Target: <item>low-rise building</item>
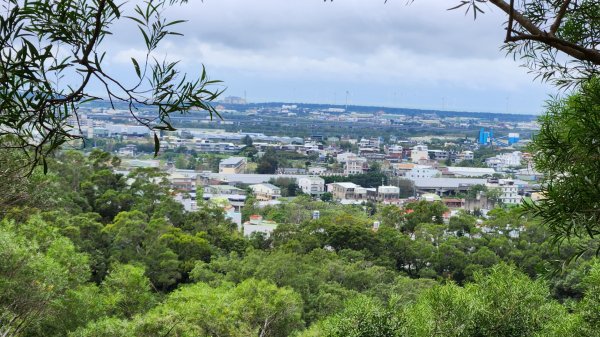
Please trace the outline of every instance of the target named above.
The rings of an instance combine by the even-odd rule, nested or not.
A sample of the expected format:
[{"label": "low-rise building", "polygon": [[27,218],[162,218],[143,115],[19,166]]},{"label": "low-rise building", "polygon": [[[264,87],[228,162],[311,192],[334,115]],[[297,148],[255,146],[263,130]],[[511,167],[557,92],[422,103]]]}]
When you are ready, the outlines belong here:
[{"label": "low-rise building", "polygon": [[474,153],[475,152],[471,151],[466,150],[468,151],[463,151],[456,155],[456,157],[454,161],[456,163],[458,163],[462,161],[470,161],[474,160]]},{"label": "low-rise building", "polygon": [[429,158],[434,160],[441,161],[447,160],[449,157],[449,152],[444,150],[428,150]]},{"label": "low-rise building", "polygon": [[262,183],[260,184],[250,185],[249,187],[253,192],[257,200],[262,201],[274,200],[281,197],[281,189],[278,187],[269,183]]},{"label": "low-rise building", "polygon": [[377,197],[376,201],[383,202],[385,202],[383,203],[395,201],[399,199],[400,189],[399,187],[395,186],[379,186],[377,189]]},{"label": "low-rise building", "polygon": [[447,167],[441,172],[445,175],[460,177],[473,177],[492,176],[495,172],[494,168],[489,168],[467,167]]},{"label": "low-rise building", "polygon": [[356,158],[352,158],[345,161],[344,174],[346,175],[350,175],[361,174],[368,170],[368,168],[367,159],[362,157],[354,157]]},{"label": "low-rise building", "polygon": [[441,175],[441,172],[439,170],[435,169],[431,166],[427,165],[414,165],[412,169],[404,174],[405,177],[409,179],[426,178],[431,178],[436,177]]},{"label": "low-rise building", "polygon": [[522,155],[521,151],[513,151],[515,152],[501,154],[494,157],[487,158],[485,162],[487,166],[493,168],[497,170],[502,170],[506,169],[510,167],[517,167],[521,165]]},{"label": "low-rise building", "polygon": [[173,172],[167,176],[167,177],[173,189],[179,191],[191,192],[196,190],[196,176],[193,174],[182,172]]},{"label": "low-rise building", "polygon": [[322,178],[315,176],[309,176],[298,179],[298,185],[303,192],[303,193],[308,194],[312,196],[321,196],[325,191],[325,182]]},{"label": "low-rise building", "polygon": [[337,182],[333,183],[327,185],[327,191],[332,194],[334,200],[353,199],[355,198],[355,190],[362,187],[350,182]]},{"label": "low-rise building", "polygon": [[251,215],[248,221],[244,223],[242,227],[243,235],[247,237],[252,235],[255,233],[264,233],[268,238],[277,227],[277,223],[273,221],[264,220],[261,215]]},{"label": "low-rise building", "polygon": [[428,147],[425,145],[417,145],[411,149],[411,153],[410,158],[411,158],[411,162],[415,163],[419,163],[419,161],[424,160],[429,160],[429,156]]},{"label": "low-rise building", "polygon": [[327,172],[327,168],[322,166],[312,166],[308,168],[308,173],[310,174],[314,174],[318,175],[323,174]]},{"label": "low-rise building", "polygon": [[119,149],[118,154],[121,157],[132,157],[136,155],[137,150],[137,146],[134,144],[129,144],[124,147]]},{"label": "low-rise building", "polygon": [[226,174],[233,174],[244,173],[246,169],[246,158],[242,157],[231,157],[223,160],[219,164],[219,173]]}]

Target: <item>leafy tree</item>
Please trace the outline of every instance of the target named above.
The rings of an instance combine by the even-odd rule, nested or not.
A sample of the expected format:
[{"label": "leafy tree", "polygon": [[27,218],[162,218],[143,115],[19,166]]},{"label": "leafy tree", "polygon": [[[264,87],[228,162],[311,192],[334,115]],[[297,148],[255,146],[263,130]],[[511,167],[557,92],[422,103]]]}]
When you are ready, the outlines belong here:
[{"label": "leafy tree", "polygon": [[111,316],[126,318],[131,318],[136,314],[142,313],[154,306],[155,298],[151,291],[151,287],[150,282],[145,275],[144,268],[130,265],[115,264],[104,281],[102,289],[105,294],[107,303],[110,308]]},{"label": "leafy tree", "polygon": [[0,221],[0,255],[3,261],[0,265],[0,333],[4,336],[21,336],[27,331],[33,334],[45,320],[51,318],[57,312],[56,307],[68,298],[67,292],[83,283],[89,276],[86,256],[77,252],[75,246],[67,239],[58,235],[44,222],[37,218],[33,218],[28,223],[16,225],[6,220]]},{"label": "leafy tree", "polygon": [[245,146],[250,147],[253,145],[253,141],[251,137],[248,135],[246,135],[242,140],[242,142]]},{"label": "leafy tree", "polygon": [[[541,129],[534,139],[531,149],[536,154],[534,161],[536,169],[545,174],[542,183],[541,200],[527,203],[527,208],[540,218],[548,228],[553,237],[553,242],[560,243],[569,238],[586,236],[593,239],[600,233],[600,209],[597,203],[600,193],[597,188],[600,183],[598,152],[598,147],[594,138],[600,130],[599,110],[600,106],[600,80],[594,79],[582,87],[580,91],[566,98],[549,102],[547,113],[541,120]],[[578,253],[582,254],[590,247],[583,245]],[[597,249],[600,245],[593,243],[593,249]]]},{"label": "leafy tree", "polygon": [[279,160],[276,153],[272,148],[268,148],[258,161],[258,164],[256,169],[256,173],[263,174],[275,174],[279,166]]},{"label": "leafy tree", "polygon": [[179,266],[178,256],[168,247],[167,243],[161,240],[162,235],[168,233],[172,226],[163,219],[156,219],[148,220],[146,215],[138,211],[119,213],[115,218],[114,222],[105,227],[104,232],[110,236],[111,259],[123,263],[139,262],[147,266],[146,272],[155,287],[165,290],[174,285],[181,277]]},{"label": "leafy tree", "polygon": [[360,296],[345,303],[344,308],[340,313],[333,315],[313,326],[312,329],[305,332],[300,336],[307,337],[319,336],[326,337],[390,337],[397,336],[396,330],[398,324],[397,320],[392,313],[379,302],[371,298],[364,296]]},{"label": "leafy tree", "polygon": [[447,207],[442,202],[435,202],[419,201],[410,203],[405,206],[406,212],[406,216],[405,230],[412,231],[418,224],[425,223],[429,223],[433,222],[439,224],[443,223],[443,214],[447,211]]},{"label": "leafy tree", "polygon": [[485,336],[529,336],[540,330],[543,325],[564,315],[558,303],[548,300],[549,294],[548,289],[542,281],[532,281],[525,275],[519,272],[515,268],[503,264],[499,264],[491,269],[488,275],[480,274],[475,276],[475,282],[469,289],[481,302],[480,313],[475,318],[478,334]]},{"label": "leafy tree", "polygon": [[502,202],[501,201],[502,191],[500,188],[496,187],[497,188],[490,188],[485,192],[485,196],[494,204]]},{"label": "leafy tree", "polygon": [[332,193],[328,192],[326,192],[321,195],[321,200],[325,202],[328,202],[333,200],[333,196]]},{"label": "leafy tree", "polygon": [[482,184],[478,184],[470,186],[467,192],[467,198],[470,199],[476,199],[477,196],[482,192],[487,192],[488,189],[487,186],[486,186]]},{"label": "leafy tree", "polygon": [[451,230],[457,231],[461,234],[466,233],[470,233],[474,229],[476,222],[476,218],[464,213],[460,213],[456,216],[454,216],[449,219],[448,229]]}]

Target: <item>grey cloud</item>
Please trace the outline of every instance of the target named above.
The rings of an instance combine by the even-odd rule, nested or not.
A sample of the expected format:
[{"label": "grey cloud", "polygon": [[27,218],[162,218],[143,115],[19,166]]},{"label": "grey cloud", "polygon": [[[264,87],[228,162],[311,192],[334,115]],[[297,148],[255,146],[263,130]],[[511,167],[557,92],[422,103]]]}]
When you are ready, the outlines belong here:
[{"label": "grey cloud", "polygon": [[[504,36],[502,25],[504,19],[500,12],[489,11],[475,20],[459,11],[446,11],[458,0],[417,0],[410,6],[405,5],[406,0],[391,0],[385,5],[382,0],[336,0],[332,3],[315,0],[191,0],[187,5],[170,8],[166,13],[169,17],[189,20],[177,28],[186,36],[170,38],[160,52],[181,60],[186,70],[197,69],[200,63],[205,63],[213,77],[226,80],[235,95],[251,86],[257,97],[286,97],[281,87],[314,87],[313,91],[343,91],[345,87],[362,85],[387,91],[387,96],[403,87],[424,93],[422,97],[440,97],[439,92],[451,92],[458,107],[489,106],[491,110],[508,95],[519,95],[523,97],[520,102],[515,98],[514,104],[523,104],[530,112],[543,102],[545,86],[531,85],[532,77],[499,50]],[[118,24],[116,34],[107,41],[107,47],[113,52],[114,68],[130,66],[129,56],[140,54],[142,46],[138,33],[131,24]],[[373,90],[364,96],[364,103],[377,104],[377,91]],[[522,94],[534,87],[535,95]]]},{"label": "grey cloud", "polygon": [[176,8],[172,12],[189,20],[183,29],[186,36],[203,42],[221,44],[231,48],[258,50],[289,50],[295,53],[294,45],[312,45],[312,50],[303,49],[309,53],[340,53],[363,54],[389,46],[395,46],[418,53],[431,53],[455,57],[461,55],[481,57],[495,57],[502,40],[501,17],[498,13],[487,13],[475,22],[458,11],[445,11],[454,1],[420,0],[407,7],[404,1],[391,1],[386,4],[379,0],[342,0],[325,3],[319,0],[207,0],[203,2],[198,1]]}]

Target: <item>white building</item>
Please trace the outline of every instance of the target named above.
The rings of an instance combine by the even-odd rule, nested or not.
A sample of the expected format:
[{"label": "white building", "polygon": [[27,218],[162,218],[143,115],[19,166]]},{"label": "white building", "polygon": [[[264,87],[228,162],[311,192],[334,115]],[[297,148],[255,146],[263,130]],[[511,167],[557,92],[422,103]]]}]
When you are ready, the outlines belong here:
[{"label": "white building", "polygon": [[518,194],[518,187],[513,180],[509,179],[501,179],[497,180],[490,180],[486,185],[488,189],[492,188],[496,188],[500,189],[501,193],[500,197],[500,201],[505,204],[517,204],[521,202],[522,196]]},{"label": "white building", "polygon": [[136,155],[137,150],[137,146],[134,144],[129,144],[124,147],[120,149],[119,149],[118,153],[119,157],[132,157]]},{"label": "white building", "polygon": [[361,174],[365,172],[368,168],[367,159],[362,157],[357,157],[350,159],[346,160],[344,170],[344,174],[347,175]]},{"label": "white building", "polygon": [[320,174],[325,174],[323,173],[327,172],[327,168],[322,166],[312,166],[308,168],[308,173],[311,174],[315,174],[319,175]]},{"label": "white building", "polygon": [[179,193],[174,196],[174,200],[179,203],[183,205],[185,211],[189,212],[193,212],[198,210],[198,207],[195,193]]},{"label": "white building", "polygon": [[277,228],[277,223],[271,221],[263,220],[262,216],[258,215],[251,215],[249,221],[245,222],[242,226],[244,236],[250,236],[254,233],[264,233],[267,237],[271,235],[273,231]]},{"label": "white building", "polygon": [[358,156],[357,154],[350,152],[345,152],[343,153],[337,154],[336,159],[337,162],[342,163],[346,162],[347,160],[357,158]]},{"label": "white building", "polygon": [[428,148],[426,145],[417,145],[411,149],[411,162],[416,163],[417,163],[421,160],[427,160],[429,159],[429,155]]},{"label": "white building", "polygon": [[262,183],[260,184],[250,185],[249,187],[253,192],[257,200],[261,201],[265,201],[277,199],[281,197],[281,192],[280,188],[274,185],[267,183]]},{"label": "white building", "polygon": [[506,169],[510,167],[516,167],[521,165],[522,155],[521,151],[513,151],[515,152],[501,154],[494,157],[486,158],[486,165],[497,170],[502,170]]},{"label": "white building", "polygon": [[453,175],[457,177],[479,177],[487,175],[492,176],[496,171],[492,168],[488,168],[466,167],[448,167],[444,170],[446,174]]},{"label": "white building", "polygon": [[400,188],[396,186],[379,186],[377,189],[377,201],[384,202],[390,202],[399,199]]},{"label": "white building", "polygon": [[298,184],[301,189],[303,193],[308,194],[312,196],[318,196],[322,195],[325,191],[325,182],[322,178],[315,176],[309,176],[298,179]]},{"label": "white building", "polygon": [[405,177],[409,179],[424,178],[430,178],[437,177],[441,175],[441,173],[439,170],[435,169],[431,166],[427,165],[414,165],[412,169],[409,171],[405,173]]}]

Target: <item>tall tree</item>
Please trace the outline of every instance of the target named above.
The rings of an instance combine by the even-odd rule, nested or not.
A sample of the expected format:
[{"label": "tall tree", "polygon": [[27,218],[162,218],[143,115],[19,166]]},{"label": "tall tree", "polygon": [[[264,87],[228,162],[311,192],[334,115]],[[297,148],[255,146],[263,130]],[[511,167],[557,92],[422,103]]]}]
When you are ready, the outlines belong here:
[{"label": "tall tree", "polygon": [[583,254],[587,249],[593,247],[597,253],[600,249],[597,239],[600,234],[600,207],[597,202],[600,197],[600,145],[597,138],[600,133],[600,79],[594,79],[582,87],[581,91],[566,98],[550,102],[547,113],[541,120],[542,126],[531,147],[532,152],[536,154],[534,160],[536,168],[544,173],[541,201],[526,203],[527,208],[542,219],[552,234],[555,243],[560,243],[567,239],[578,237],[588,237],[593,241],[581,245],[579,253]]}]

